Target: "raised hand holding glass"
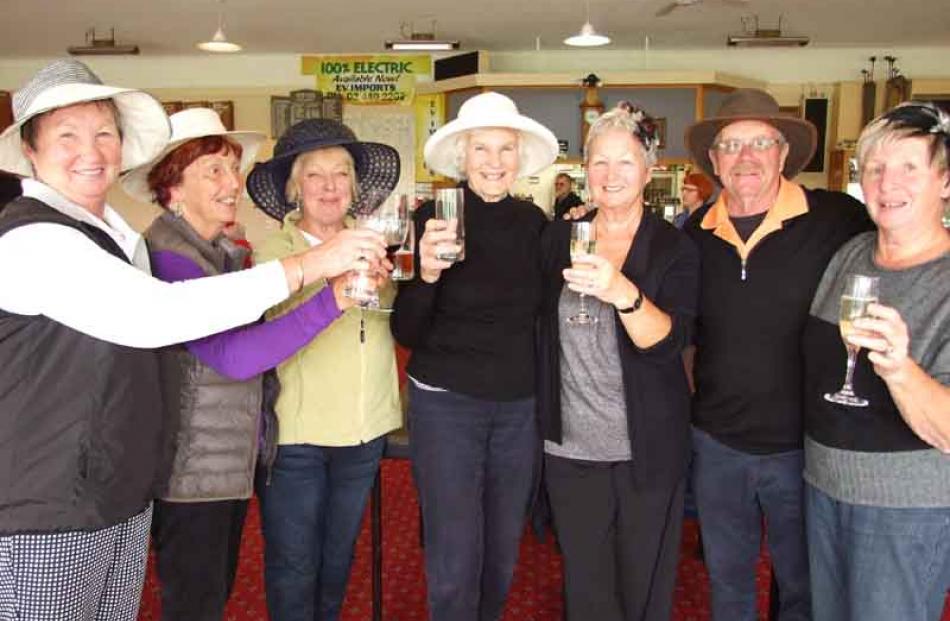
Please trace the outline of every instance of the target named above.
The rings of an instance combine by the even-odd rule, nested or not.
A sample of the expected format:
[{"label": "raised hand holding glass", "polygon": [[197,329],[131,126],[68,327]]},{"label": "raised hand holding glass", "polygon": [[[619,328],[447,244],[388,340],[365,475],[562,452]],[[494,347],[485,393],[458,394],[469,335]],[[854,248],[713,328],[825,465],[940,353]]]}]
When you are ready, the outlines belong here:
[{"label": "raised hand holding glass", "polygon": [[865,407],[870,403],[865,399],[858,396],[854,393],[852,383],[855,364],[860,347],[850,344],[847,340],[847,336],[855,330],[853,324],[855,320],[868,316],[867,309],[868,305],[878,301],[879,289],[879,278],[857,274],[851,274],[846,277],[845,287],[841,299],[839,313],[839,330],[847,351],[847,363],[844,384],[836,393],[825,393],[824,398],[828,401],[854,407]]}]

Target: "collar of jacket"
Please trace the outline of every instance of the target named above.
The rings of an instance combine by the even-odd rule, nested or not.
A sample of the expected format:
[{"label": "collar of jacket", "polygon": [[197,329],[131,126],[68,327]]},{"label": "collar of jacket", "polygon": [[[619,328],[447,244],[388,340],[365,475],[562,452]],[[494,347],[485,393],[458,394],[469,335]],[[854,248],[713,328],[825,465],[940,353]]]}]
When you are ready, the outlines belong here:
[{"label": "collar of jacket", "polygon": [[722,192],[719,197],[703,218],[699,226],[706,230],[712,230],[713,234],[735,247],[743,259],[747,258],[753,247],[768,235],[782,228],[785,221],[807,213],[809,209],[804,191],[801,186],[782,177],[775,203],[767,212],[762,222],[747,241],[743,241],[737,232],[729,216],[726,205],[726,191]]}]

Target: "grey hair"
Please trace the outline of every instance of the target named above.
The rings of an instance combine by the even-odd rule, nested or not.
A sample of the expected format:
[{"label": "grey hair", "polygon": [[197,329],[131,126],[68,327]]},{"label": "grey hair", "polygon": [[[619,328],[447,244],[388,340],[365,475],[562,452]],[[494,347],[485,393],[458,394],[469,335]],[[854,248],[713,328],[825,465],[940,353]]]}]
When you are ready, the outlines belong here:
[{"label": "grey hair", "polygon": [[924,137],[930,140],[930,163],[940,171],[946,171],[950,162],[950,115],[931,102],[912,101],[903,103],[878,117],[866,126],[859,136],[856,152],[860,173],[863,177],[866,161],[871,152],[883,143],[916,137]]},{"label": "grey hair", "polygon": [[466,151],[470,137],[472,132],[484,129],[506,129],[514,132],[517,137],[519,163],[525,161],[524,143],[521,132],[513,128],[505,127],[482,127],[478,128],[471,128],[460,133],[456,136],[453,147],[454,149],[454,159],[457,169],[461,174],[460,180],[465,179]]},{"label": "grey hair", "polygon": [[285,186],[285,196],[288,203],[293,205],[297,205],[301,194],[300,186],[297,179],[301,171],[303,164],[310,155],[318,151],[328,149],[339,148],[346,154],[347,168],[350,174],[351,186],[351,204],[356,202],[359,192],[359,185],[356,178],[355,165],[353,158],[349,151],[343,147],[325,147],[320,149],[316,149],[302,153],[296,156],[293,162],[292,167]]},{"label": "grey hair", "polygon": [[658,149],[659,143],[655,121],[645,111],[623,100],[615,107],[598,118],[590,128],[584,146],[584,164],[587,164],[591,145],[596,138],[614,129],[619,129],[629,133],[637,140],[643,151],[646,166],[650,167],[656,164],[658,157]]}]

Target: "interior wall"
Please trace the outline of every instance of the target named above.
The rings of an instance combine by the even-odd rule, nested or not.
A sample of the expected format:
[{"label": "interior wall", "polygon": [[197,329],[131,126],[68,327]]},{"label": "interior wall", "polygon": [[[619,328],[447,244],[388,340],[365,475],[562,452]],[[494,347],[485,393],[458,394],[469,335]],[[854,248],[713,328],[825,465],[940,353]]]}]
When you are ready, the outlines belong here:
[{"label": "interior wall", "polygon": [[[950,69],[945,62],[950,55],[950,46],[918,48],[822,48],[778,49],[652,50],[647,54],[637,50],[556,50],[536,52],[494,52],[489,55],[492,72],[577,72],[579,78],[591,72],[651,70],[712,70],[767,81],[769,90],[783,106],[797,104],[804,94],[819,93],[832,99],[827,143],[830,148],[842,140],[856,140],[860,130],[860,71],[869,55],[895,55],[904,74],[911,78],[914,95],[950,95]],[[148,90],[163,100],[233,100],[236,127],[270,133],[270,95],[283,95],[294,89],[313,87],[313,76],[301,75],[299,54],[244,54],[231,56],[145,57],[91,57],[84,59],[107,83],[131,85]],[[559,128],[556,133],[567,136],[573,153],[578,153],[579,121],[577,110],[581,91],[563,90],[569,99],[556,111],[544,109],[544,96],[525,98],[524,111]],[[0,58],[0,90],[15,90],[52,58]],[[152,206],[136,204],[116,190],[109,197],[137,228],[145,228],[157,212]],[[251,242],[260,240],[277,225],[246,202],[239,207],[239,217],[247,223]],[[800,176],[801,182],[813,187],[825,187],[827,174],[811,173]],[[722,94],[707,89],[704,105],[707,116],[714,113]],[[667,129],[672,150],[681,142],[682,128],[677,120]],[[447,103],[448,118],[454,118],[463,97],[449,97]],[[274,143],[267,140],[258,159],[269,158]],[[660,117],[660,109],[642,99],[643,106]],[[689,113],[684,99],[683,108],[674,117]],[[878,84],[879,99],[883,97],[883,83]],[[610,106],[611,88],[605,103]]]}]

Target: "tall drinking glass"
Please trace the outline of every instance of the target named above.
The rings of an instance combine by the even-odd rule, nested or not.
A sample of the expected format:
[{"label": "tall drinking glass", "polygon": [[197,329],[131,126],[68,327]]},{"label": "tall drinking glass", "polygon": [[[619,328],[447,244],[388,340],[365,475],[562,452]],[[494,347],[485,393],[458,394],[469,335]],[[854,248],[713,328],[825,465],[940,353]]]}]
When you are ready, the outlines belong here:
[{"label": "tall drinking glass", "polygon": [[[373,212],[357,215],[357,227],[373,230],[383,235],[389,260],[393,262],[395,254],[404,243],[410,226],[409,203],[406,194],[392,194],[382,201]],[[375,280],[368,269],[357,269],[352,272],[345,294],[355,300],[364,308],[379,308],[379,297],[375,285]]]},{"label": "tall drinking glass", "polygon": [[[571,224],[570,252],[572,263],[575,263],[578,257],[596,253],[596,236],[594,222],[582,222],[576,221]],[[584,293],[579,293],[579,311],[566,319],[568,323],[574,325],[587,325],[597,323],[597,318],[589,314],[586,305],[586,297]]]},{"label": "tall drinking glass", "polygon": [[847,359],[846,372],[843,386],[835,393],[825,393],[824,398],[828,401],[854,407],[865,407],[870,403],[865,399],[854,394],[852,383],[855,364],[860,347],[851,344],[847,341],[846,337],[855,331],[853,324],[855,320],[866,317],[868,305],[878,301],[879,289],[879,278],[857,274],[851,274],[846,277],[845,287],[841,299],[839,313],[839,329],[847,351]]},{"label": "tall drinking glass", "polygon": [[449,229],[454,229],[456,236],[456,243],[461,247],[457,250],[436,248],[436,258],[443,261],[456,262],[464,260],[465,256],[464,200],[464,190],[461,188],[437,189],[435,195],[435,218],[446,222]]}]

